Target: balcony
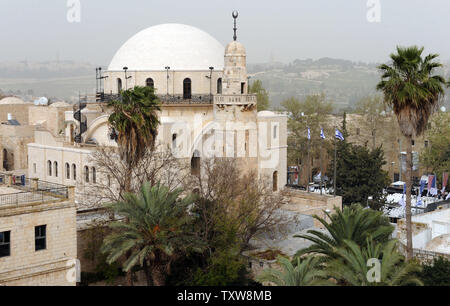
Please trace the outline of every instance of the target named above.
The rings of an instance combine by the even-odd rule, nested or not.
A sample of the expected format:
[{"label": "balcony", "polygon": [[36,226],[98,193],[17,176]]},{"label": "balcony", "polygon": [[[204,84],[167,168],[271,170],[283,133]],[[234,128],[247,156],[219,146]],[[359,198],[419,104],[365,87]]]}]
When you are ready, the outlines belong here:
[{"label": "balcony", "polygon": [[33,205],[47,203],[51,202],[68,200],[71,196],[71,187],[43,181],[36,179],[30,179],[10,174],[0,173],[0,209],[7,208],[18,207],[22,205]]},{"label": "balcony", "polygon": [[257,96],[255,95],[215,95],[214,98],[214,104],[238,105],[243,105],[256,104],[257,102]]},{"label": "balcony", "polygon": [[[164,105],[168,105],[173,104],[173,105],[180,104],[190,104],[194,105],[211,104],[212,106],[214,100],[213,95],[208,94],[200,95],[195,95],[185,96],[181,94],[179,95],[157,95],[159,101]],[[114,94],[98,93],[94,102],[107,103],[114,100],[118,100],[121,98],[119,94]],[[89,99],[86,100],[89,101]]]}]

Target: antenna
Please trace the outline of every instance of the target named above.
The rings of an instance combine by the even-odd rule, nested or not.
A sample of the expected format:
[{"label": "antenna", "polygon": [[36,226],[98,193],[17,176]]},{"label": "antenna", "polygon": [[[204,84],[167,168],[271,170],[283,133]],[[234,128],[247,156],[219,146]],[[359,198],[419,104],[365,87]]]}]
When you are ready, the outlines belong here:
[{"label": "antenna", "polygon": [[234,34],[233,38],[235,42],[237,39],[237,19],[239,15],[238,11],[234,10],[232,13],[232,17],[234,18]]}]

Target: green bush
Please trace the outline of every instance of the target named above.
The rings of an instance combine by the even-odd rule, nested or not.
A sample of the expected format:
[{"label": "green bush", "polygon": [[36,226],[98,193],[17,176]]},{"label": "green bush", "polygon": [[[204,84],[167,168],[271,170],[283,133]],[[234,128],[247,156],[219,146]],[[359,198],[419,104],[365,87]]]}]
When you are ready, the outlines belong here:
[{"label": "green bush", "polygon": [[229,251],[222,252],[215,252],[208,260],[208,266],[204,269],[199,269],[194,273],[193,280],[194,285],[199,286],[239,286],[248,285],[251,280],[248,278],[248,273],[244,259],[241,256]]},{"label": "green bush", "polygon": [[423,271],[417,274],[423,282],[425,286],[450,286],[450,261],[442,257],[438,257],[440,258],[434,259],[432,264],[428,265],[427,264],[423,265]]}]

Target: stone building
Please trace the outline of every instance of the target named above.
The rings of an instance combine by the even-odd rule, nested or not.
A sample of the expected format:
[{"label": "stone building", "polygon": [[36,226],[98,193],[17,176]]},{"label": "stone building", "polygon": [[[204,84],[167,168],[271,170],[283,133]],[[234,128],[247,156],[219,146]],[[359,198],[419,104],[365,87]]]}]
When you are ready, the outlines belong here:
[{"label": "stone building", "polygon": [[57,136],[64,132],[65,126],[65,112],[74,108],[65,102],[58,102],[47,105],[34,105],[31,103],[27,103],[16,97],[8,97],[0,100],[0,171],[11,171],[17,174],[27,174],[28,164],[28,149],[27,144],[35,142],[35,130],[47,131],[53,135]]},{"label": "stone building", "polygon": [[77,274],[76,258],[77,254],[76,229],[76,212],[73,188],[34,180],[27,180],[19,183],[13,181],[12,175],[0,174],[0,286],[72,286],[76,284]]},{"label": "stone building", "polygon": [[286,183],[287,153],[287,119],[285,115],[267,111],[257,113],[257,96],[248,94],[248,79],[246,69],[246,52],[244,46],[235,39],[225,48],[215,39],[204,31],[190,26],[178,24],[162,24],[145,29],[132,37],[117,51],[107,70],[101,72],[102,83],[96,100],[88,97],[75,108],[64,113],[65,133],[53,133],[48,130],[36,130],[34,143],[28,144],[28,162],[29,176],[60,184],[76,186],[77,193],[87,185],[93,186],[101,178],[91,160],[92,153],[100,147],[116,147],[108,121],[110,110],[107,106],[108,100],[120,98],[118,93],[134,86],[152,86],[161,103],[160,124],[156,141],[160,147],[170,147],[175,157],[191,162],[191,172],[199,172],[202,159],[215,156],[237,158],[243,166],[269,179],[274,191],[282,189]]}]

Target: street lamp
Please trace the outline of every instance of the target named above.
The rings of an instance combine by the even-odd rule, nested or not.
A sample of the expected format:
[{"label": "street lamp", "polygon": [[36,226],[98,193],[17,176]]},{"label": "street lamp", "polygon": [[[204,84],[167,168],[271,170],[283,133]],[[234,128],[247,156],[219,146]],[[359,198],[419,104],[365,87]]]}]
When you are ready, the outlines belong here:
[{"label": "street lamp", "polygon": [[127,90],[127,80],[131,78],[133,76],[128,76],[127,78],[127,73],[128,67],[123,67],[123,68],[125,75],[125,90]]},{"label": "street lamp", "polygon": [[167,72],[167,96],[169,96],[169,72],[170,68],[171,67],[167,66],[165,68]]},{"label": "street lamp", "polygon": [[209,75],[210,83],[210,101],[212,101],[212,76],[214,68],[215,67],[210,66],[212,67],[209,67],[210,71],[210,77]]}]

